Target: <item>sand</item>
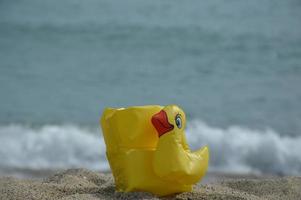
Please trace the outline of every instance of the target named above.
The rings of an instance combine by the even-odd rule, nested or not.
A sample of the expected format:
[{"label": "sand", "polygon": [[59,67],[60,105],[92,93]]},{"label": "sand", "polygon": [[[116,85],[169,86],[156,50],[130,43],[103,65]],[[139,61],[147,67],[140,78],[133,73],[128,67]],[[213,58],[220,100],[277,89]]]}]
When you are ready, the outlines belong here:
[{"label": "sand", "polygon": [[[105,199],[160,199],[152,194],[141,192],[121,193],[115,191],[113,179],[110,173],[105,174],[91,171],[84,169],[72,169],[60,172],[45,179],[21,179],[10,177],[4,177],[0,178],[0,199],[56,199],[69,200],[84,199],[88,200]],[[229,178],[220,178],[217,182],[216,180],[212,183],[200,183],[195,186],[192,192],[183,193],[161,198],[164,199],[215,199],[240,200],[244,199],[253,200],[261,200],[278,199],[284,200],[288,199],[293,200],[301,200],[301,177],[280,177],[259,178],[253,177],[233,179]]]}]

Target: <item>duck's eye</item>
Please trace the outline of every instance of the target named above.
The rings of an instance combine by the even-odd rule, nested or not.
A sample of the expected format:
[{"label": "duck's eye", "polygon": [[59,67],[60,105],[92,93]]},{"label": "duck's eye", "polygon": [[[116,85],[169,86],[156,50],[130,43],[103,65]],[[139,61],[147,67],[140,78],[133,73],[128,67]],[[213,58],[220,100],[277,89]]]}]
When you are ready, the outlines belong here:
[{"label": "duck's eye", "polygon": [[175,122],[178,128],[180,129],[182,127],[182,123],[181,116],[178,114],[175,119]]}]

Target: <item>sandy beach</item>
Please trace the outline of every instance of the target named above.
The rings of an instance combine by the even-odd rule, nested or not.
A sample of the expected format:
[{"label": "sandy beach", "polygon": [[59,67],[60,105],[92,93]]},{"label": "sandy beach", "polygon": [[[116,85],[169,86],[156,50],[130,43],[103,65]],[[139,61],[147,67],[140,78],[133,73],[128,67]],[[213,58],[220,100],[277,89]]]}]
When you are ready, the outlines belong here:
[{"label": "sandy beach", "polygon": [[[62,171],[43,179],[22,179],[10,177],[4,177],[0,178],[0,199],[62,199],[66,200],[73,199],[86,199],[90,200],[103,199],[160,199],[152,194],[141,192],[137,192],[125,193],[115,192],[113,177],[110,173],[101,173],[83,169],[69,169],[71,170]],[[301,199],[301,177],[256,177],[249,176],[244,178],[243,176],[224,176],[209,174],[203,182],[196,185],[191,193],[189,192],[161,198],[164,199],[249,199],[247,200],[288,199],[293,200]]]}]

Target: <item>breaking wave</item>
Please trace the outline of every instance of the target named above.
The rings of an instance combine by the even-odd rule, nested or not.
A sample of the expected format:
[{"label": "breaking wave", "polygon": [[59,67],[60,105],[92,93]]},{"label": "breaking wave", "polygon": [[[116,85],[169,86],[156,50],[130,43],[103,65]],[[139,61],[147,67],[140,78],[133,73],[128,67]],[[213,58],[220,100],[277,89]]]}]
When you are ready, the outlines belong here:
[{"label": "breaking wave", "polygon": [[23,168],[39,169],[81,167],[85,167],[91,169],[107,169],[108,165],[105,161],[105,146],[98,130],[92,130],[73,125],[47,125],[37,128],[33,128],[22,125],[9,125],[0,127],[0,167]]},{"label": "breaking wave", "polygon": [[[79,167],[83,167],[96,170],[108,170],[109,167],[105,157],[105,146],[99,129],[83,127],[75,125],[45,125],[41,127],[32,127],[18,124],[0,125],[0,168],[19,168],[42,169],[53,169]],[[196,120],[188,124],[187,133],[187,138],[192,150],[205,145],[209,145],[211,157],[209,171],[216,171],[238,173],[264,173],[292,175],[301,173],[301,137],[283,137],[271,129],[261,130],[254,130],[238,126],[234,126],[224,129],[210,126],[200,120]]]},{"label": "breaking wave", "polygon": [[196,147],[207,144],[210,149],[210,168],[214,171],[220,171],[244,173],[257,173],[286,174],[300,174],[301,170],[301,137],[284,137],[277,133],[271,129],[261,130],[254,130],[237,126],[232,126],[226,129],[211,127],[201,121],[195,121],[190,124],[187,132],[188,140],[192,147]]}]

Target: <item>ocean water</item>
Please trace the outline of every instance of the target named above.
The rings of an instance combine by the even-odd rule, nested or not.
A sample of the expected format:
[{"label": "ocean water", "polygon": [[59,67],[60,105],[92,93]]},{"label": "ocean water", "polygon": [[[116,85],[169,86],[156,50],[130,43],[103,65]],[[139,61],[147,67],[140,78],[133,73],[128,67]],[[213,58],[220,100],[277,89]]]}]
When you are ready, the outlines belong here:
[{"label": "ocean water", "polygon": [[55,1],[51,0],[40,1],[36,0],[17,1],[1,0],[0,5],[0,168],[50,169],[76,167],[86,167],[91,169],[106,170],[108,166],[105,156],[105,149],[98,121],[103,109],[108,106],[117,107],[152,104],[179,104],[185,111],[189,120],[187,130],[188,140],[192,149],[208,144],[211,150],[210,170],[243,173],[301,174],[301,3],[297,0],[256,0],[247,2],[238,0],[184,1],[175,0],[151,1],[126,0],[122,1],[76,0]]}]

